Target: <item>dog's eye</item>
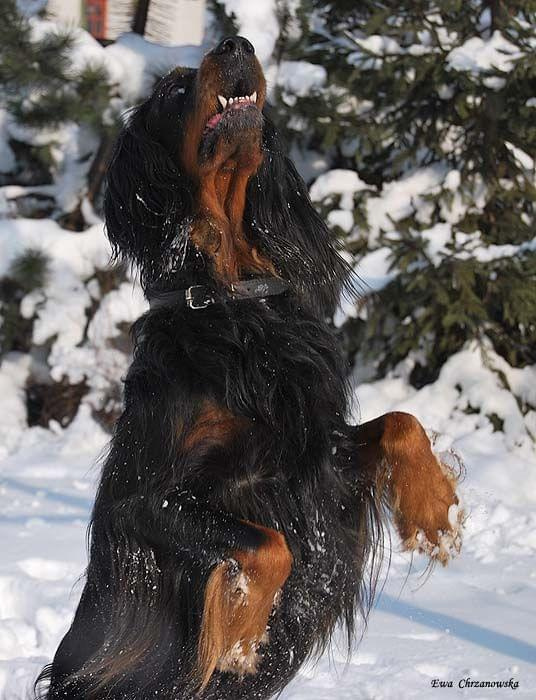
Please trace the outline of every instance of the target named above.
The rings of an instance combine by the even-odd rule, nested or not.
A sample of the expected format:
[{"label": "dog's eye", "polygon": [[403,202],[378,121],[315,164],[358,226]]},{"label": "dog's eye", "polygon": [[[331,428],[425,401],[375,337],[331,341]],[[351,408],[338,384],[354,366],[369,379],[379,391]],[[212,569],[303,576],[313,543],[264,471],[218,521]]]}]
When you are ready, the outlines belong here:
[{"label": "dog's eye", "polygon": [[186,92],[186,87],[180,83],[176,83],[169,86],[167,90],[166,96],[169,98],[175,98],[185,94]]}]

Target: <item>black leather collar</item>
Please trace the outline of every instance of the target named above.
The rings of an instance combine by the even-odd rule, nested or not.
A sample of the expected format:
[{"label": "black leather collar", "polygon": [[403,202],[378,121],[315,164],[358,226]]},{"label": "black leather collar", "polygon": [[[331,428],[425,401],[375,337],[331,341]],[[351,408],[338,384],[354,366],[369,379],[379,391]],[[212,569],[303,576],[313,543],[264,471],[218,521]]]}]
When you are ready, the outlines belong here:
[{"label": "black leather collar", "polygon": [[280,295],[288,291],[290,287],[289,283],[282,279],[274,277],[256,278],[240,281],[233,285],[228,292],[218,292],[205,285],[194,285],[186,289],[176,290],[165,292],[156,292],[148,291],[147,296],[151,309],[163,306],[185,306],[193,310],[202,309],[216,303],[224,303],[230,301],[238,301],[248,299],[263,299],[270,296]]}]

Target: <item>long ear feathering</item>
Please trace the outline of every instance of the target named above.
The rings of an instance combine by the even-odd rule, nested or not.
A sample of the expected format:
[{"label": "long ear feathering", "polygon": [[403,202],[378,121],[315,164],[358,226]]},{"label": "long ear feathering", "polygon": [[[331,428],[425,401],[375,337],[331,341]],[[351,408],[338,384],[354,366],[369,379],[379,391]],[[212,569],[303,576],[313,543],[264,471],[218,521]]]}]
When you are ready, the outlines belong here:
[{"label": "long ear feathering", "polygon": [[343,294],[348,298],[355,299],[358,295],[358,279],[351,267],[337,250],[337,242],[312,204],[306,186],[286,152],[274,125],[265,114],[263,137],[264,160],[259,170],[249,183],[245,217],[254,232],[259,236],[265,253],[272,259],[283,275],[293,282],[304,301],[322,315],[329,316],[333,314]]},{"label": "long ear feathering", "polygon": [[150,133],[149,122],[151,105],[149,100],[128,114],[127,123],[118,136],[107,174],[104,207],[107,234],[115,256],[136,264],[139,268],[141,283],[145,287],[158,281],[169,269],[178,253],[187,245],[188,225],[194,207],[192,183],[160,142]]}]

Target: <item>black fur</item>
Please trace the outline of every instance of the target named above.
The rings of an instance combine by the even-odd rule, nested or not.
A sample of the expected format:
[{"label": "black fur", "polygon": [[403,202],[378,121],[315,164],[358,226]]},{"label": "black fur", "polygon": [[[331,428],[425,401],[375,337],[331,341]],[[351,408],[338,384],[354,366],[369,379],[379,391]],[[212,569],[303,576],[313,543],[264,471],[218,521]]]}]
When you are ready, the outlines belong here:
[{"label": "black fur", "polygon": [[[259,533],[240,521],[244,519],[283,531],[294,558],[293,569],[270,623],[271,633],[257,674],[242,678],[217,671],[200,697],[204,699],[269,699],[289,682],[305,659],[324,650],[337,623],[344,623],[351,641],[358,612],[366,614],[374,590],[367,561],[377,547],[382,518],[370,475],[360,470],[357,448],[346,420],[349,403],[346,362],[326,321],[351,279],[350,270],[337,252],[326,226],[311,205],[305,186],[286,154],[266,114],[263,129],[264,163],[249,183],[244,225],[251,240],[292,285],[292,293],[279,297],[219,304],[200,310],[166,307],[150,311],[134,325],[135,354],[125,385],[125,408],[116,428],[104,466],[91,522],[90,558],[85,588],[73,623],[41,680],[52,679],[46,698],[185,699],[195,697],[194,668],[205,583],[212,569],[232,549],[259,546]],[[108,178],[106,221],[108,234],[117,253],[138,265],[144,289],[170,290],[194,284],[219,284],[212,276],[211,264],[188,239],[196,198],[196,187],[177,162],[180,139],[169,141],[169,123],[173,119],[175,134],[191,104],[189,95],[196,73],[166,77],[150,99],[133,112],[118,139]],[[250,428],[228,446],[201,443],[186,451],[182,444],[207,398],[250,420]],[[112,664],[116,675],[102,683]]]}]

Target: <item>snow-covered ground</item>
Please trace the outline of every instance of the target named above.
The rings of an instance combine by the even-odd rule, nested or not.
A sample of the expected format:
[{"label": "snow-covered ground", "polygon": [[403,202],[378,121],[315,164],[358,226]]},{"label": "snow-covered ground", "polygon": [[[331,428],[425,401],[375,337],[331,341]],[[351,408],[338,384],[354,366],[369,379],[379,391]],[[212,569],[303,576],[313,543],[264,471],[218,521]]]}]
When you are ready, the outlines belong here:
[{"label": "snow-covered ground", "polygon": [[[466,414],[453,407],[448,389],[453,372],[463,377],[462,368],[470,368],[476,352],[468,349],[445,370],[437,384],[416,392],[395,376],[374,385],[361,384],[358,393],[363,419],[394,407],[414,411],[428,426],[442,431],[437,443],[438,450],[454,446],[465,456],[466,476],[461,489],[469,514],[462,554],[445,569],[436,568],[428,578],[424,559],[393,552],[387,582],[370,617],[366,636],[348,664],[344,652],[335,650],[313,667],[304,669],[283,694],[284,700],[325,700],[333,698],[431,698],[453,696],[476,698],[505,697],[512,688],[457,687],[467,681],[510,681],[518,684],[515,697],[536,697],[536,514],[533,509],[536,498],[536,461],[530,444],[509,444],[507,434],[492,432],[491,424],[477,414]],[[79,596],[86,557],[85,531],[98,474],[96,461],[108,438],[90,418],[89,407],[83,405],[76,419],[67,429],[53,431],[35,427],[24,431],[18,447],[0,461],[0,700],[26,700],[38,670],[53,654],[70,621]],[[433,686],[441,681],[452,681],[452,690]]]}]

